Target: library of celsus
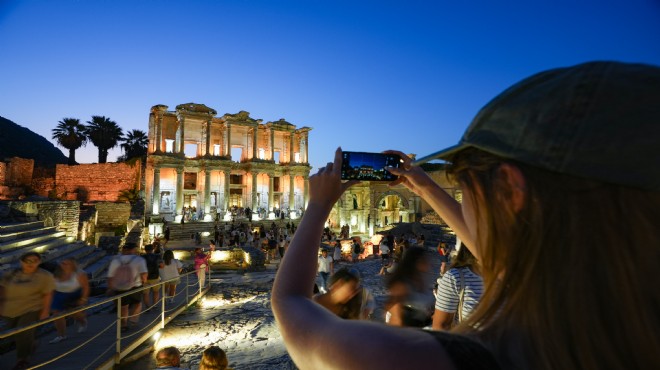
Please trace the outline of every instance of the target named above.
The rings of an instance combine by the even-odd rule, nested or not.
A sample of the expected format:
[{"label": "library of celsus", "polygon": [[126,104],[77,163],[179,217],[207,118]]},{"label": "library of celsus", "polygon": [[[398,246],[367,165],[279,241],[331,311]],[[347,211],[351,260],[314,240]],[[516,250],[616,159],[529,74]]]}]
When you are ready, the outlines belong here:
[{"label": "library of celsus", "polygon": [[201,104],[189,103],[176,106],[175,111],[168,111],[168,105],[154,105],[149,116],[149,141],[145,190],[148,216],[179,222],[185,210],[193,210],[195,220],[230,220],[232,209],[250,209],[253,218],[273,218],[281,212],[292,218],[299,217],[307,202],[309,173],[311,168],[308,163],[308,135],[311,127],[297,127],[283,119],[264,123],[259,119],[253,119],[246,111],[218,116],[216,110]]}]

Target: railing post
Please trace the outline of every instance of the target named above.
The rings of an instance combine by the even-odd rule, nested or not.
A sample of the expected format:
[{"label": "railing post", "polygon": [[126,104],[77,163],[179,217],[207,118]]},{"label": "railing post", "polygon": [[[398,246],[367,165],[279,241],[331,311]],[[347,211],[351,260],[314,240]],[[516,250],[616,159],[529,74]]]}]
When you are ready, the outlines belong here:
[{"label": "railing post", "polygon": [[185,293],[186,297],[186,306],[189,302],[189,281],[190,273],[189,271],[186,275]]},{"label": "railing post", "polygon": [[[164,329],[165,325],[165,308],[166,304],[165,303],[167,298],[166,297],[165,293],[166,289],[165,288],[165,284],[161,282],[161,329]],[[174,298],[171,299],[174,300]]]},{"label": "railing post", "polygon": [[121,324],[122,326],[121,317],[121,295],[117,300],[116,304],[117,314],[116,340],[115,364],[119,364],[121,359],[120,355],[121,353]]}]

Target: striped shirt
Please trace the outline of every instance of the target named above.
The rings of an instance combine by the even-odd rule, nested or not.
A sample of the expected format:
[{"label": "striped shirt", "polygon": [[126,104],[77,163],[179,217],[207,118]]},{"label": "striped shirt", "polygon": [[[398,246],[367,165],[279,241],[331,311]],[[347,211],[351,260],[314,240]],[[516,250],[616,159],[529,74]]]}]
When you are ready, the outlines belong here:
[{"label": "striped shirt", "polygon": [[483,292],[483,279],[466,267],[460,268],[453,268],[448,271],[440,278],[438,278],[438,284],[435,308],[440,311],[450,313],[456,313],[459,305],[460,291],[461,287],[459,270],[463,270],[464,286],[464,298],[462,310],[463,319],[466,319],[476,307]]}]

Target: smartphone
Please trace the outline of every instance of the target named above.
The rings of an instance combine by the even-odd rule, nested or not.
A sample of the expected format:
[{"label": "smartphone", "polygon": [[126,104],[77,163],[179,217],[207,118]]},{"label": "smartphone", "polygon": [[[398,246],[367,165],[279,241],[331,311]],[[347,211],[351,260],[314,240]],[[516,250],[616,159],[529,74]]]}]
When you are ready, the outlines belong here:
[{"label": "smartphone", "polygon": [[392,154],[344,151],[341,171],[341,180],[348,180],[373,181],[393,181],[399,177],[394,175],[385,169],[387,167],[400,167],[403,161],[399,155]]}]

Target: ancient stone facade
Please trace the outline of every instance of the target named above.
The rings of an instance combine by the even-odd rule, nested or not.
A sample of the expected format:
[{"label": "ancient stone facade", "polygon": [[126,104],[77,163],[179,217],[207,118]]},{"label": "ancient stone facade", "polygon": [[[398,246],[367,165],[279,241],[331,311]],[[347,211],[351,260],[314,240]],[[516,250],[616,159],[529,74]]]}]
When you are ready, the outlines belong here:
[{"label": "ancient stone facade", "polygon": [[[424,200],[402,185],[390,187],[386,182],[362,182],[348,189],[334,206],[330,214],[327,226],[338,228],[344,225],[349,225],[351,234],[358,233],[372,235],[376,232],[391,228],[395,223],[421,221],[426,214],[433,211],[431,206]],[[430,165],[426,172],[435,182],[449,194],[460,202],[461,198],[461,192],[456,185],[447,179],[446,172],[442,165]],[[445,223],[435,214],[436,223]]]},{"label": "ancient stone facade", "polygon": [[308,143],[309,127],[298,128],[283,119],[262,124],[262,120],[251,118],[248,112],[242,111],[217,117],[215,110],[202,104],[189,103],[178,105],[174,111],[168,111],[165,105],[152,106],[149,118],[149,146],[148,150],[145,189],[148,215],[169,220],[180,220],[184,207],[195,207],[200,217],[208,221],[217,217],[228,220],[230,207],[249,207],[254,213],[253,219],[262,216],[274,218],[274,209],[287,210],[294,219],[306,207],[308,194],[308,177],[311,168],[308,163]]},{"label": "ancient stone facade", "polygon": [[58,164],[56,168],[55,180],[56,196],[61,199],[74,200],[79,200],[84,202],[107,201],[113,202],[118,200],[121,192],[135,188],[139,186],[141,173],[141,166],[139,160],[133,164],[123,163],[83,164],[71,166]]}]

